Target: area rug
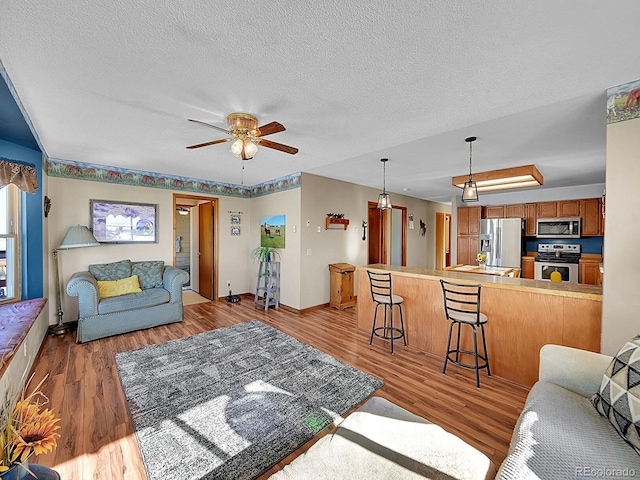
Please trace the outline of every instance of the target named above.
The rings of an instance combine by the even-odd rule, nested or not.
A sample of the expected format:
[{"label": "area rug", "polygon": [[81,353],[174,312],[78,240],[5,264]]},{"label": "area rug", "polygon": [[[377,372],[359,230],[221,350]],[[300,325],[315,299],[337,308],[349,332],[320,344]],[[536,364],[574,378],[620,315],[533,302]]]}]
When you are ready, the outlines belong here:
[{"label": "area rug", "polygon": [[193,305],[197,304],[210,302],[210,300],[202,296],[196,292],[192,290],[183,290],[183,306]]},{"label": "area rug", "polygon": [[264,472],[360,403],[383,385],[382,381],[348,365],[259,321],[255,320],[185,338],[117,354],[116,362],[149,480],[172,479],[251,479]]}]

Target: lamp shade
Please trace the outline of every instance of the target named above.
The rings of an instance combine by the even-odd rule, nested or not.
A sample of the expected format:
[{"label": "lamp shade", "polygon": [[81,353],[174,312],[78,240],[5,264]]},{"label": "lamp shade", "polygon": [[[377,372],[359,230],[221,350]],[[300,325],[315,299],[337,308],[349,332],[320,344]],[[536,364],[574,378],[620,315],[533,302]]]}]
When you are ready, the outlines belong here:
[{"label": "lamp shade", "polygon": [[64,249],[95,246],[99,246],[100,244],[95,238],[91,232],[86,226],[78,225],[69,227],[69,228],[63,240],[58,248]]},{"label": "lamp shade", "polygon": [[392,208],[392,206],[389,193],[384,192],[380,193],[378,199],[377,208],[383,210]]},{"label": "lamp shade", "polygon": [[462,202],[475,202],[479,201],[478,194],[478,190],[476,182],[470,180],[465,182],[462,196]]}]

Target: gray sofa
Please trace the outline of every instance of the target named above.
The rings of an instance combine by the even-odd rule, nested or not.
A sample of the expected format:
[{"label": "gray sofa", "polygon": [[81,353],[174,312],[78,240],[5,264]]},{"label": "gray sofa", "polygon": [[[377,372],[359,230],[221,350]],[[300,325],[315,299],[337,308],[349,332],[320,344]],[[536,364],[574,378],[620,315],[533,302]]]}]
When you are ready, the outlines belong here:
[{"label": "gray sofa", "polygon": [[77,342],[82,343],[101,338],[166,324],[183,321],[182,286],[190,280],[188,274],[183,270],[170,266],[163,266],[162,262],[131,262],[128,275],[126,273],[126,260],[111,265],[125,265],[125,272],[111,273],[110,280],[118,280],[118,275],[122,278],[131,275],[131,267],[140,269],[154,263],[157,271],[158,263],[160,263],[160,271],[156,273],[157,278],[140,282],[141,292],[100,299],[98,293],[98,281],[91,271],[78,272],[74,274],[67,285],[66,291],[71,296],[77,296],[79,304],[79,315],[77,333]]},{"label": "gray sofa", "polygon": [[510,480],[537,479],[602,478],[623,478],[640,474],[640,457],[633,447],[620,437],[609,421],[598,413],[589,399],[600,389],[604,373],[613,357],[596,353],[555,345],[546,345],[541,349],[539,381],[532,387],[513,434],[508,456],[502,464],[496,478]]},{"label": "gray sofa", "polygon": [[375,397],[342,421],[334,431],[320,439],[309,450],[271,477],[275,480],[312,479],[369,479],[373,478],[396,479],[423,478],[445,479],[494,478],[504,480],[606,478],[625,478],[640,475],[640,455],[621,438],[606,418],[602,417],[591,403],[590,398],[600,387],[604,373],[611,361],[610,356],[554,345],[545,345],[541,351],[539,381],[532,387],[523,410],[515,427],[508,455],[496,473],[487,457],[455,436],[385,400]]}]

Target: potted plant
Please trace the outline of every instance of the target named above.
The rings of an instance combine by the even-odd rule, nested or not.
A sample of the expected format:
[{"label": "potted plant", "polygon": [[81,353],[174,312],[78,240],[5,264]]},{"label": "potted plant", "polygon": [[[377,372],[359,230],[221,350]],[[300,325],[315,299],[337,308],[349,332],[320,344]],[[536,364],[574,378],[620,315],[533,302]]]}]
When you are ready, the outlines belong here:
[{"label": "potted plant", "polygon": [[260,262],[269,262],[274,261],[276,257],[280,260],[280,255],[279,251],[271,247],[263,246],[259,246],[252,250],[251,254],[254,261],[256,260]]},{"label": "potted plant", "polygon": [[30,472],[28,460],[32,455],[51,452],[57,445],[57,439],[61,437],[57,430],[61,427],[56,424],[60,421],[51,409],[43,407],[48,403],[48,399],[40,389],[46,377],[34,388],[28,393],[28,387],[33,375],[27,383],[18,398],[6,394],[0,409],[0,476],[3,480],[24,478]]}]

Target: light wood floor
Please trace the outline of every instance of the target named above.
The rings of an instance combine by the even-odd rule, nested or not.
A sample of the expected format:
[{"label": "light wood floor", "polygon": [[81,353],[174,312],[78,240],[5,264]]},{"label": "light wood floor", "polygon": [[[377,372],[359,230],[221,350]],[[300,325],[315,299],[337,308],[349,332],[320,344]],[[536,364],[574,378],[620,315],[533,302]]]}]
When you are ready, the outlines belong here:
[{"label": "light wood floor", "polygon": [[[388,344],[377,338],[369,347],[369,333],[357,330],[355,309],[340,311],[328,308],[301,315],[288,312],[284,309],[264,311],[253,307],[253,301],[247,297],[239,303],[209,302],[185,307],[185,322],[104,339],[80,345],[75,343],[75,335],[47,338],[35,363],[36,382],[49,373],[44,389],[57,413],[61,416],[61,437],[58,447],[53,453],[36,457],[34,462],[55,468],[65,480],[96,479],[147,479],[115,366],[113,354],[254,319],[258,319],[349,364],[384,380],[386,385],[376,393],[410,411],[440,425],[485,453],[498,467],[506,455],[512,431],[527,394],[527,389],[482,373],[480,390],[476,389],[472,372],[455,366],[448,367],[446,376],[441,373],[442,359],[422,353],[409,347],[397,346],[395,355],[389,355]],[[486,334],[491,335],[490,323]]]}]

